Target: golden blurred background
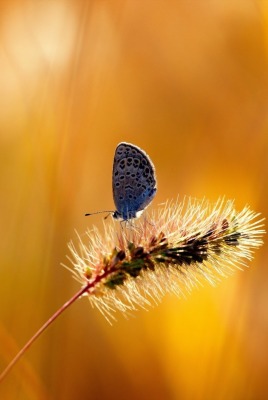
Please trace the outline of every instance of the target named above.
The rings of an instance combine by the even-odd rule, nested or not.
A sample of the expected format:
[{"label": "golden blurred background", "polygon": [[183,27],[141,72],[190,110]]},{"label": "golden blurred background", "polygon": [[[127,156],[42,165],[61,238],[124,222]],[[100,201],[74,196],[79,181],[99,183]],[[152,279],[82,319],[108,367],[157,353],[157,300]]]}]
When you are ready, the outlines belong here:
[{"label": "golden blurred background", "polygon": [[[214,200],[221,196],[236,200],[237,210],[249,203],[251,208],[267,216],[268,132],[268,2],[249,0],[224,1],[104,0],[8,0],[0,4],[0,167],[1,185],[0,208],[1,217],[0,320],[0,369],[4,368],[17,351],[54,311],[78,290],[79,286],[61,263],[67,264],[68,242],[76,239],[75,229],[83,236],[87,228],[96,225],[102,227],[103,215],[84,218],[84,213],[114,208],[111,184],[112,163],[115,147],[122,140],[138,145],[148,153],[156,166],[159,189],[151,209],[167,199],[189,196]],[[0,386],[0,399],[27,399],[157,400],[260,400],[268,398],[268,289],[267,246],[262,246],[247,271],[238,272],[215,288],[207,285],[194,291],[186,300],[167,295],[160,305],[148,311],[140,311],[128,320],[118,314],[118,322],[111,327],[98,312],[90,307],[86,299],[81,299],[62,315],[38,340]]]}]

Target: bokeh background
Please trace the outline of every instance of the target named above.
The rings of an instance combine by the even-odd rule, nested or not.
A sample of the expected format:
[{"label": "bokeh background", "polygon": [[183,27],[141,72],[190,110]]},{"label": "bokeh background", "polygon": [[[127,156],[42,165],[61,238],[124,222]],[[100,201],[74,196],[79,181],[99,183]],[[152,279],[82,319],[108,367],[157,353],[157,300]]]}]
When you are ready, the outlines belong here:
[{"label": "bokeh background", "polygon": [[[121,140],[134,143],[148,152],[157,169],[158,193],[151,207],[171,198],[190,196],[215,200],[220,196],[236,200],[237,210],[249,203],[251,208],[267,216],[268,130],[268,2],[249,0],[200,1],[128,0],[117,1],[55,0],[11,0],[0,2],[0,170],[1,181],[0,218],[0,366],[2,370],[16,352],[53,312],[78,290],[79,286],[61,263],[67,264],[68,242],[76,239],[75,229],[83,236],[88,226],[102,226],[102,216],[84,217],[85,212],[113,208],[111,177],[114,149]],[[215,288],[205,285],[184,300],[167,295],[160,306],[140,312],[128,320],[118,314],[118,322],[111,327],[97,311],[92,309],[85,298],[78,301],[55,322],[39,339],[1,385],[0,399],[49,399],[208,400],[212,399],[257,400],[268,399],[268,285],[267,246],[263,245],[246,271],[236,273]]]}]

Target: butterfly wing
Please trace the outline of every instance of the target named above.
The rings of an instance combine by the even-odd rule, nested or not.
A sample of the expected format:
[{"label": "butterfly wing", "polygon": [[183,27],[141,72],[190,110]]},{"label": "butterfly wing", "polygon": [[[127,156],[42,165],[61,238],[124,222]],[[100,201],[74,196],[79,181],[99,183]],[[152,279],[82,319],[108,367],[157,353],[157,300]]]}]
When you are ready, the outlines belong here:
[{"label": "butterfly wing", "polygon": [[115,152],[113,168],[113,196],[115,205],[118,212],[122,215],[123,219],[128,219],[127,216],[134,217],[137,211],[145,210],[156,194],[156,180],[154,167],[148,155],[138,147],[127,143],[122,142],[117,147]]}]

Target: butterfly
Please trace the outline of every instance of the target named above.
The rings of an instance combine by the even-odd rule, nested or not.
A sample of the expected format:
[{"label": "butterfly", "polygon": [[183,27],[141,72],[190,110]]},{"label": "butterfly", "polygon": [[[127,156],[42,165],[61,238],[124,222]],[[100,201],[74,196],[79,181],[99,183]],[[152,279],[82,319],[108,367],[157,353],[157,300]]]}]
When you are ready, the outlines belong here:
[{"label": "butterfly", "polygon": [[[147,206],[149,205],[155,196],[157,190],[157,186],[154,166],[148,155],[141,149],[139,147],[129,143],[123,142],[118,144],[115,152],[113,165],[112,180],[113,196],[116,209],[115,211],[102,211],[112,213],[113,218],[125,221],[139,217]],[[89,216],[93,214],[85,214]]]}]

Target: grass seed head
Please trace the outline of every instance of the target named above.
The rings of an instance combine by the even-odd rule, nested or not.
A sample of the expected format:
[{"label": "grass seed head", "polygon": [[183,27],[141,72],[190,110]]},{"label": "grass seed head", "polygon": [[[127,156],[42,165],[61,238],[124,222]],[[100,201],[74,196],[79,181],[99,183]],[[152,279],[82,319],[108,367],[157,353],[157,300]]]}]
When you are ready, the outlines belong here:
[{"label": "grass seed head", "polygon": [[87,232],[88,240],[86,245],[79,237],[79,245],[75,247],[73,243],[68,244],[72,254],[73,272],[77,280],[84,286],[88,285],[87,295],[92,306],[97,307],[105,316],[109,320],[113,319],[115,311],[122,311],[125,315],[139,307],[147,308],[152,302],[157,304],[166,292],[173,292],[180,296],[205,280],[214,285],[223,277],[230,275],[235,269],[241,269],[245,267],[248,260],[252,259],[254,250],[262,245],[263,223],[258,214],[245,207],[242,211],[237,212],[232,201],[219,200],[215,205],[204,200],[200,201],[189,199],[181,203],[169,202],[161,206],[157,210],[134,222],[123,224],[111,220],[104,223],[104,233],[102,234],[95,228]]}]

